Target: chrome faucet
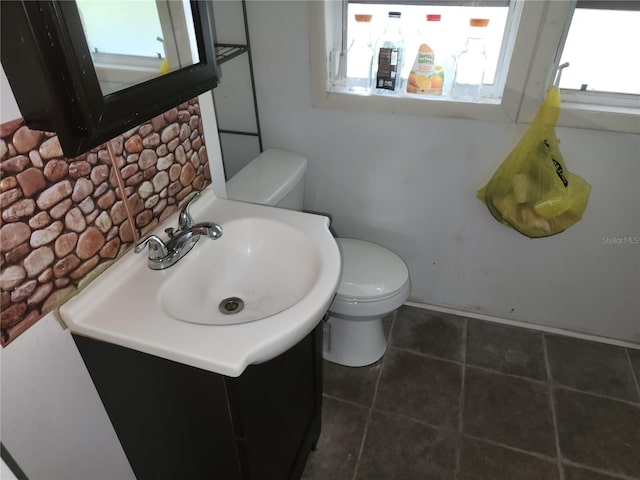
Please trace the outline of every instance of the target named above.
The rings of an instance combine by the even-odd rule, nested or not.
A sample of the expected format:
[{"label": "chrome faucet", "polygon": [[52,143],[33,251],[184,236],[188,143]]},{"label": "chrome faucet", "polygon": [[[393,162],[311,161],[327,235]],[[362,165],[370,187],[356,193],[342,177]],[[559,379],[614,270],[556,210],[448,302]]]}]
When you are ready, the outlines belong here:
[{"label": "chrome faucet", "polygon": [[189,206],[200,197],[200,193],[196,192],[182,209],[179,215],[179,228],[178,232],[171,228],[166,229],[165,232],[169,236],[169,240],[165,243],[161,238],[155,235],[150,235],[137,244],[135,248],[135,253],[140,253],[148,245],[149,249],[148,264],[149,268],[155,270],[165,269],[175,264],[191,250],[203,235],[215,240],[222,236],[222,228],[218,225],[212,222],[203,222],[194,224],[193,219],[189,213]]}]

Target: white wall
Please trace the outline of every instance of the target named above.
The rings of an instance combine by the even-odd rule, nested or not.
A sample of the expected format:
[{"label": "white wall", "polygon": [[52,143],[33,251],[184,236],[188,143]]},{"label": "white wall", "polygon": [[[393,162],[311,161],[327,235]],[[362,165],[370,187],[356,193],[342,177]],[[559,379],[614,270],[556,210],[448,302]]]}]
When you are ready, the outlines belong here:
[{"label": "white wall", "polygon": [[531,240],[496,222],[475,195],[520,138],[527,127],[478,121],[350,112],[311,107],[307,2],[294,1],[249,1],[248,10],[259,107],[265,147],[280,147],[298,152],[310,158],[305,208],[333,214],[333,225],[339,235],[369,239],[393,249],[408,262],[413,284],[413,301],[640,343],[640,245],[605,245],[602,238],[640,236],[640,136],[591,130],[557,129],[567,166],[590,182],[594,188],[583,220],[558,236]]},{"label": "white wall", "polygon": [[64,331],[50,313],[2,350],[1,372],[2,394],[2,442],[30,480],[108,480],[122,480],[135,478],[89,375],[68,331]]}]

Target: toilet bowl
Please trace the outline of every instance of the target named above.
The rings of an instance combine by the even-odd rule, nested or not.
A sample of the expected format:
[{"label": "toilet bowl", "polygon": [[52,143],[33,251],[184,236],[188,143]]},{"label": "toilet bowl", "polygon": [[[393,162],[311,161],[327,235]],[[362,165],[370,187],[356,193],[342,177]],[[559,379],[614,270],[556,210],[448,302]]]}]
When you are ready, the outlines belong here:
[{"label": "toilet bowl", "polygon": [[[338,289],[326,317],[323,355],[326,360],[342,365],[355,367],[369,365],[380,359],[386,350],[387,343],[381,318],[393,312],[407,300],[411,288],[408,269],[404,261],[389,249],[367,241],[344,238],[336,238],[342,260],[342,272]],[[308,161],[301,155],[278,149],[269,149],[258,156],[229,180],[226,185],[229,199],[261,204],[301,211],[303,206],[304,178]]]},{"label": "toilet bowl", "polygon": [[337,242],[342,256],[342,272],[336,297],[329,308],[328,320],[325,326],[325,341],[323,355],[326,360],[343,365],[357,367],[374,363],[382,357],[386,350],[387,343],[381,319],[396,310],[407,300],[411,289],[408,269],[404,261],[392,251],[374,243],[356,239],[338,238]]}]

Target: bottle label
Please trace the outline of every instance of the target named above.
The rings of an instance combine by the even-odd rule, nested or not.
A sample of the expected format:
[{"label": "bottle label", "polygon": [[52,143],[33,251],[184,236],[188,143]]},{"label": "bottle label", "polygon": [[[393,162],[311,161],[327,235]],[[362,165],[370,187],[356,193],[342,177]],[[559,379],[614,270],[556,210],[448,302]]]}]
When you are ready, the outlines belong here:
[{"label": "bottle label", "polygon": [[421,44],[408,79],[406,91],[409,93],[427,95],[442,95],[442,91],[444,82],[444,68],[440,65],[435,65],[435,54],[431,48],[425,44]]},{"label": "bottle label", "polygon": [[397,73],[399,50],[398,48],[379,48],[378,64],[378,68],[376,80],[376,88],[390,90],[395,90],[398,72]]}]

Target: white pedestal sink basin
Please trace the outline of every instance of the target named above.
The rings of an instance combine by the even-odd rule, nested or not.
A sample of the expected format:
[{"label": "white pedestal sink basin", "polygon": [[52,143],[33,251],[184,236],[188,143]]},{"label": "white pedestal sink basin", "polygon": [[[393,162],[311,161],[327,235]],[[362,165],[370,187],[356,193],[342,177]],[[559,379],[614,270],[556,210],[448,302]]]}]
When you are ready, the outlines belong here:
[{"label": "white pedestal sink basin", "polygon": [[[340,255],[335,241],[329,231],[326,217],[217,198],[210,187],[190,209],[195,221],[214,221],[223,228],[223,236],[215,241],[203,236],[192,250],[175,265],[165,270],[148,269],[146,253],[136,254],[130,251],[77,295],[59,308],[59,316],[72,332],[233,377],[239,376],[249,364],[267,361],[289,349],[307,335],[322,318],[333,299],[340,276]],[[244,305],[227,304],[226,314],[219,309],[221,302],[231,297],[241,299]],[[154,232],[161,236],[164,228],[177,226],[177,213]]]},{"label": "white pedestal sink basin", "polygon": [[165,312],[175,319],[196,323],[214,325],[230,325],[260,320],[283,311],[301,300],[315,284],[321,269],[319,251],[315,249],[311,238],[300,230],[282,222],[263,218],[243,218],[224,223],[222,238],[213,242],[203,237],[193,250],[176,265],[159,292],[159,299]]}]

